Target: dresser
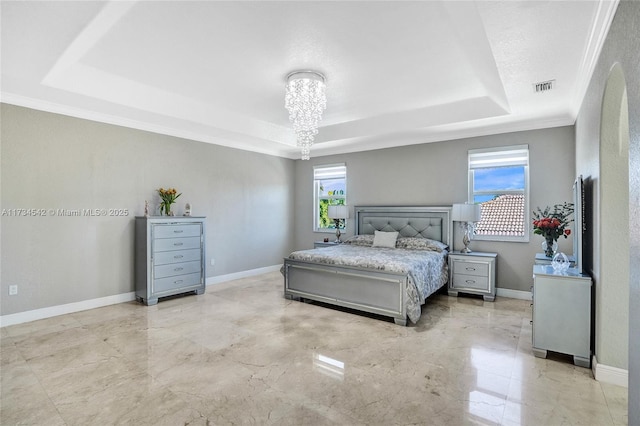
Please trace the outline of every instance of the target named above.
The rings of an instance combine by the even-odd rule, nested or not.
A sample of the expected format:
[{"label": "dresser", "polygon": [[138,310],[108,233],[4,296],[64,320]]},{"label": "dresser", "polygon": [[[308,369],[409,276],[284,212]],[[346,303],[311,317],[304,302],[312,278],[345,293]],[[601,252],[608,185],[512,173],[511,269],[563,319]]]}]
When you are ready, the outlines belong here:
[{"label": "dresser", "polygon": [[556,271],[550,265],[534,265],[533,270],[534,284],[532,289],[533,301],[532,342],[533,352],[536,357],[546,358],[548,351],[572,355],[574,364],[579,366],[590,367],[591,343],[591,291],[592,281],[589,276],[581,273],[576,268],[570,268],[565,272]]},{"label": "dresser", "polygon": [[496,293],[496,267],[497,253],[479,252],[463,253],[457,252],[448,254],[449,268],[449,275],[448,296],[458,296],[459,292],[463,293],[476,294],[482,295],[485,301],[494,301]]},{"label": "dresser", "polygon": [[173,295],[190,292],[197,294],[203,294],[205,290],[205,217],[167,217],[160,216],[156,217],[135,217],[135,281],[136,299],[148,305],[157,304],[158,298]]}]

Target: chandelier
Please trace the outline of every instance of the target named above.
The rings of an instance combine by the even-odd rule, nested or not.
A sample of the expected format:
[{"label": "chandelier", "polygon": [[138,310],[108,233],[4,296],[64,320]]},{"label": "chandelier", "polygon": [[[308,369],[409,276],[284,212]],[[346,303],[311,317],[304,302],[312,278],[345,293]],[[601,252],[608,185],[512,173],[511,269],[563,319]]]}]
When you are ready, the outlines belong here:
[{"label": "chandelier", "polygon": [[314,140],[315,135],[317,135],[319,123],[322,118],[322,114],[326,107],[325,78],[322,74],[314,71],[295,71],[286,76],[286,85],[285,106],[289,113],[289,118],[293,125],[297,141],[297,146],[301,147],[302,160],[309,160],[310,150]]}]

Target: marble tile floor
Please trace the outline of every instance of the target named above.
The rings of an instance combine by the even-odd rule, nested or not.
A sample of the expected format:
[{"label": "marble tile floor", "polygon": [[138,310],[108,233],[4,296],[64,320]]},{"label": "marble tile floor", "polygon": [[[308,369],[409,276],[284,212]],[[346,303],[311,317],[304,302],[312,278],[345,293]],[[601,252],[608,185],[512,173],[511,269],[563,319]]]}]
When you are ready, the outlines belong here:
[{"label": "marble tile floor", "polygon": [[427,300],[420,323],[403,328],[389,321],[283,298],[281,275],[277,272],[211,286],[203,296],[176,297],[150,307],[131,302],[8,327],[0,329],[1,385],[0,425],[223,425],[227,424],[302,425],[574,425],[621,425],[627,423],[627,389],[594,381],[590,370],[574,366],[565,358],[539,359],[531,354],[531,313],[528,301],[500,298],[493,303],[470,297],[451,298],[440,293]]}]

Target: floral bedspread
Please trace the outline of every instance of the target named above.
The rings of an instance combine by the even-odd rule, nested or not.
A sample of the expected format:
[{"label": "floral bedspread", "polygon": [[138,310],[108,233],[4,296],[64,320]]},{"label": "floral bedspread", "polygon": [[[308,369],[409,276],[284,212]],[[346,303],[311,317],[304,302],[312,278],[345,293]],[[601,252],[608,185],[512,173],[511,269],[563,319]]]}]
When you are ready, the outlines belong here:
[{"label": "floral bedspread", "polygon": [[288,258],[299,260],[327,264],[357,267],[404,274],[408,275],[408,282],[406,290],[407,312],[408,317],[413,323],[417,322],[421,315],[421,305],[425,302],[426,298],[447,283],[448,278],[447,251],[440,252],[425,250],[355,246],[347,244],[342,245],[292,252]]}]

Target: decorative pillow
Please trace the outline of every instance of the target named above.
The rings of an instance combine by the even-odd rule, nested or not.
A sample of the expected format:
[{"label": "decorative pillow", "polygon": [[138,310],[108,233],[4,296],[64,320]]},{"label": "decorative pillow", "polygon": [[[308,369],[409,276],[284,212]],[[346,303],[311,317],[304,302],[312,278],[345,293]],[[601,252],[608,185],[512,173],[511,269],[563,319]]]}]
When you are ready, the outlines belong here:
[{"label": "decorative pillow", "polygon": [[342,242],[345,244],[349,244],[357,246],[367,246],[369,247],[373,245],[374,237],[374,235],[355,235]]},{"label": "decorative pillow", "polygon": [[396,247],[399,248],[410,249],[425,250],[441,252],[444,250],[448,250],[448,246],[441,242],[434,240],[426,238],[414,237],[401,237],[397,239]]},{"label": "decorative pillow", "polygon": [[375,233],[373,243],[373,247],[381,247],[396,248],[396,241],[398,236],[398,232],[385,232],[376,230]]}]

